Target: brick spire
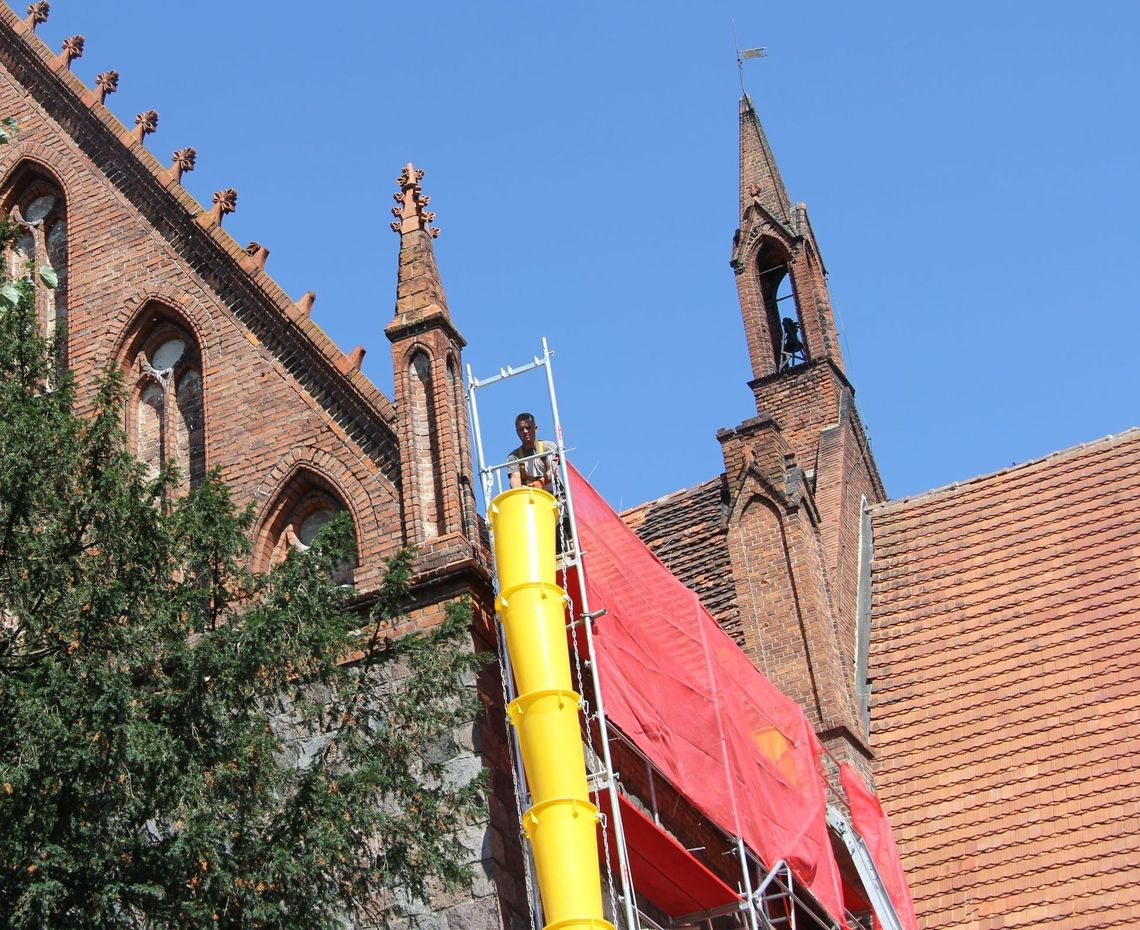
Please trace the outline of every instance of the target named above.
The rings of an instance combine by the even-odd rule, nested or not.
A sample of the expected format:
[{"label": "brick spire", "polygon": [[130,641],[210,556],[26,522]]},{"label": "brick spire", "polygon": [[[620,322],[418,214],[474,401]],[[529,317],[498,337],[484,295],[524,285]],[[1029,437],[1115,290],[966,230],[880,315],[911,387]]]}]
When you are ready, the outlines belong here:
[{"label": "brick spire", "polygon": [[423,194],[420,183],[425,173],[409,162],[396,180],[399,190],[393,196],[398,205],[391,210],[396,219],[390,226],[401,235],[395,320],[392,325],[399,325],[437,314],[449,317],[448,306],[435,259],[431,240],[438,236],[439,230],[430,226],[435,217],[434,213],[425,209],[432,198]]},{"label": "brick spire", "polygon": [[747,207],[758,198],[762,206],[775,218],[787,226],[792,218],[791,206],[784,184],[761,123],[749,96],[745,95],[740,102],[740,207],[742,220]]},{"label": "brick spire", "polygon": [[425,172],[408,163],[396,182],[393,230],[401,236],[395,314],[384,330],[391,343],[401,467],[401,495],[405,541],[419,549],[416,571],[430,576],[469,562],[479,540],[474,505],[472,471],[462,377],[462,349],[465,343],[451,319],[431,241],[439,232],[430,225],[434,218],[420,184]]}]

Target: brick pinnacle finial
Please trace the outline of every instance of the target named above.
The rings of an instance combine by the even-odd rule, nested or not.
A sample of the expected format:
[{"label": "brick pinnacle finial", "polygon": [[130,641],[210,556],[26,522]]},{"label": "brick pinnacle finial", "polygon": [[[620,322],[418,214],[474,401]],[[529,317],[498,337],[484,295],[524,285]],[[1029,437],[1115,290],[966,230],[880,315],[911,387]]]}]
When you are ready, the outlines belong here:
[{"label": "brick pinnacle finial", "polygon": [[297,307],[307,316],[311,316],[312,308],[317,296],[315,291],[307,291],[295,302]]},{"label": "brick pinnacle finial", "polygon": [[415,168],[410,161],[396,181],[400,191],[392,196],[399,206],[392,207],[392,213],[398,220],[390,225],[393,230],[401,234],[422,229],[435,239],[439,234],[439,229],[428,226],[435,218],[435,213],[424,209],[432,198],[423,195],[419,181],[424,177],[424,170]]},{"label": "brick pinnacle finial", "polygon": [[59,57],[62,61],[66,69],[70,70],[72,61],[79,58],[83,55],[85,40],[82,35],[75,35],[64,40],[62,44],[62,49]]},{"label": "brick pinnacle finial", "polygon": [[349,353],[343,356],[337,367],[343,374],[347,375],[354,371],[359,371],[366,353],[365,347],[359,344]]},{"label": "brick pinnacle finial", "polygon": [[251,241],[245,248],[246,254],[252,257],[257,268],[264,270],[270,250],[256,241]]},{"label": "brick pinnacle finial", "polygon": [[146,135],[154,133],[157,128],[159,115],[156,110],[151,109],[143,112],[136,115],[134,135],[135,141],[141,144],[144,140]]},{"label": "brick pinnacle finial", "polygon": [[194,171],[196,160],[196,151],[192,146],[174,151],[173,156],[173,162],[170,170],[176,182],[181,183],[182,174]]},{"label": "brick pinnacle finial", "polygon": [[223,216],[235,212],[238,193],[236,189],[230,188],[216,192],[213,196],[213,206],[210,212],[210,219],[221,226]]},{"label": "brick pinnacle finial", "polygon": [[26,24],[30,30],[34,33],[37,25],[41,24],[47,21],[50,11],[50,4],[45,0],[38,2],[33,3],[27,7],[27,15]]},{"label": "brick pinnacle finial", "polygon": [[99,91],[99,103],[104,104],[107,96],[116,92],[119,78],[118,72],[114,70],[110,70],[99,74],[96,78],[96,84]]}]

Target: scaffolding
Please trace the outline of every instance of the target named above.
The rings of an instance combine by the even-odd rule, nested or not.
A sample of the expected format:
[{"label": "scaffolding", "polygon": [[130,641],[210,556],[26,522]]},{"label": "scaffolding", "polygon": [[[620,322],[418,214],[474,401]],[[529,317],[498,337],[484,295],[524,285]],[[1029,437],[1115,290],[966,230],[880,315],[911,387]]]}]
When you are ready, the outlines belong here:
[{"label": "scaffolding", "polygon": [[[510,487],[509,471],[541,457],[553,469],[552,492],[557,502],[557,573],[561,588],[574,591],[566,601],[576,609],[566,629],[571,647],[572,674],[578,690],[581,730],[586,743],[587,783],[598,803],[601,832],[599,847],[604,887],[608,888],[609,916],[620,930],[728,930],[797,930],[797,916],[811,928],[837,928],[837,924],[810,895],[804,896],[794,881],[791,868],[783,859],[767,867],[739,836],[724,835],[738,863],[739,877],[735,890],[726,885],[672,838],[677,856],[688,856],[695,870],[702,870],[725,888],[725,904],[691,913],[669,914],[663,922],[648,913],[636,892],[625,820],[647,817],[625,798],[611,747],[615,742],[625,747],[626,755],[645,766],[649,797],[649,819],[663,835],[654,784],[669,780],[632,740],[611,724],[606,715],[603,684],[595,654],[594,622],[605,614],[605,605],[590,605],[586,581],[587,553],[581,551],[568,466],[568,454],[559,413],[550,346],[542,339],[542,352],[523,365],[504,367],[490,377],[478,378],[467,365],[467,395],[484,515],[494,497]],[[527,374],[544,375],[554,436],[553,450],[538,445],[532,455],[487,462],[477,396],[486,389]],[[518,735],[504,714],[512,765],[515,799],[520,815],[531,803]],[[828,805],[828,823],[855,857],[861,879],[866,866],[876,869],[843,813]],[[520,824],[519,839],[526,863],[525,877],[533,930],[543,930],[543,912],[531,850]],[[518,696],[503,623],[496,621],[497,645],[502,674],[504,707],[509,706]],[[875,910],[885,915],[883,927],[894,930],[900,926],[876,872],[864,881],[872,885]],[[683,798],[684,785],[670,785]],[[499,571],[494,576],[498,596]]]},{"label": "scaffolding", "polygon": [[[581,614],[571,622],[584,634],[586,657],[584,662],[579,643],[584,637],[570,635],[574,649],[573,666],[587,733],[598,732],[598,743],[586,757],[592,762],[586,778],[594,793],[608,793],[610,815],[602,820],[602,844],[606,854],[606,882],[610,889],[613,920],[617,925],[620,913],[628,930],[639,928],[628,853],[622,823],[617,778],[610,753],[610,738],[596,662],[590,660],[593,654],[593,621],[597,618],[590,609],[571,495],[566,455],[549,345],[542,339],[542,355],[517,368],[508,366],[489,378],[478,379],[467,365],[467,394],[485,513],[497,489],[503,491],[503,475],[509,463],[487,464],[476,392],[520,375],[544,371],[555,438],[554,463],[558,473],[552,485],[559,510],[558,531],[559,570],[563,580],[576,577]],[[515,799],[520,813],[530,805],[517,732],[508,724],[515,788]],[[502,623],[496,623],[499,656],[503,674],[504,700],[509,705],[517,696]],[[542,903],[535,887],[533,862],[526,841],[520,836],[527,859],[527,890],[531,904],[531,914],[536,930],[541,926]],[[616,872],[610,860],[607,830],[613,830],[618,859]],[[549,457],[549,453],[540,449],[532,456],[515,460],[520,467],[530,458]],[[586,700],[587,684],[595,705],[592,711]]]}]

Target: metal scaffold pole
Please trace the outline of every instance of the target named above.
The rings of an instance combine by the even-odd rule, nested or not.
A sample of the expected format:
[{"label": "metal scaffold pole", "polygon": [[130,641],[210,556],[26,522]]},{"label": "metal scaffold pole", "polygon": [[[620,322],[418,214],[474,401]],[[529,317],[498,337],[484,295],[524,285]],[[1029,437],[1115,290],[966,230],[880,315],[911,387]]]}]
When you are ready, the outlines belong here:
[{"label": "metal scaffold pole", "polygon": [[[608,874],[608,883],[612,894],[616,883],[620,888],[621,910],[627,930],[639,930],[640,926],[621,815],[620,796],[610,748],[610,732],[605,714],[603,688],[594,654],[593,622],[597,614],[590,611],[582,554],[579,550],[577,527],[570,485],[566,451],[551,363],[552,354],[546,339],[542,340],[542,356],[535,356],[532,361],[517,368],[508,366],[500,369],[496,375],[483,379],[476,378],[470,365],[467,366],[468,403],[485,510],[491,518],[490,506],[497,485],[502,488],[502,472],[510,466],[506,463],[488,465],[483,439],[476,394],[479,390],[522,374],[544,368],[555,437],[555,457],[558,481],[553,484],[559,515],[557,525],[565,535],[561,566],[564,579],[569,579],[572,569],[576,569],[576,598],[573,602],[579,612],[579,616],[571,616],[571,628],[581,625],[584,629],[587,660],[579,665],[579,691],[583,683],[580,665],[585,664],[589,669],[589,678],[595,706],[594,713],[587,716],[585,729],[587,741],[592,742],[591,719],[597,723],[598,744],[593,750],[601,762],[601,770],[592,775],[593,790],[599,794],[604,790],[609,800],[608,825],[603,818],[603,845],[606,869],[612,869],[609,859],[609,846],[605,834],[606,829],[612,830],[617,858],[617,875]],[[509,725],[516,799],[522,814],[525,802],[532,800],[527,785],[527,768],[522,765],[524,752],[515,726]],[[504,696],[507,705],[524,704],[531,698],[516,694],[512,664],[501,616],[497,627],[500,657],[503,666]],[[525,841],[528,891],[533,887],[531,882],[534,866],[533,851]],[[500,590],[500,566],[496,565],[495,582],[499,600],[506,604],[511,595]],[[536,896],[531,897],[532,914],[536,921],[542,906]],[[578,637],[573,636],[576,661],[578,654]],[[535,457],[549,454],[545,448],[540,448]],[[537,811],[545,805],[541,803],[531,810]],[[497,497],[495,513],[500,513]],[[522,709],[513,709],[512,714],[519,714]],[[503,502],[511,498],[504,494]],[[611,902],[616,910],[618,902]],[[528,812],[526,820],[533,816]],[[494,527],[494,520],[488,521]]]},{"label": "metal scaffold pole", "polygon": [[545,337],[543,343],[544,358],[557,445],[559,450],[559,468],[570,530],[572,558],[577,565],[578,601],[587,643],[587,652],[594,694],[604,770],[617,851],[623,903],[628,928],[635,930],[638,926],[628,855],[621,815],[618,789],[613,767],[608,726],[605,710],[602,684],[600,679],[593,642],[593,617],[590,610],[581,553],[578,547],[577,526],[572,497],[569,488],[569,478],[549,347]]}]

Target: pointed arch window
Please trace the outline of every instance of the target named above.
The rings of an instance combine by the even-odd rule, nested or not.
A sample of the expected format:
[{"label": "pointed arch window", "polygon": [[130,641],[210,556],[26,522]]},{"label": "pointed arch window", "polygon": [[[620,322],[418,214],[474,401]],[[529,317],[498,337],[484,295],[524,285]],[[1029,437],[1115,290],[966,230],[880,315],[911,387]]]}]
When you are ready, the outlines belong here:
[{"label": "pointed arch window", "polygon": [[134,452],[153,478],[165,462],[173,462],[178,473],[173,493],[178,497],[200,484],[205,474],[205,447],[201,358],[196,341],[185,328],[167,320],[160,319],[138,343],[130,362],[130,371],[134,381],[128,427]]},{"label": "pointed arch window", "polygon": [[413,508],[420,535],[425,539],[432,539],[439,536],[444,525],[442,477],[440,470],[440,437],[437,432],[436,400],[431,358],[422,350],[417,350],[411,357],[407,372],[409,388],[408,392],[411,414],[411,451],[414,486]]},{"label": "pointed arch window", "polygon": [[469,527],[468,502],[470,498],[471,488],[465,471],[466,465],[462,453],[464,447],[466,420],[464,416],[466,400],[456,358],[449,353],[446,360],[446,371],[451,409],[452,436],[450,440],[457,457],[455,468],[458,497],[458,508],[459,528],[464,535],[468,535]]},{"label": "pointed arch window", "polygon": [[[279,495],[264,526],[259,549],[261,553],[259,568],[265,570],[284,561],[290,551],[308,551],[322,528],[336,516],[349,511],[338,493],[326,482],[314,474],[304,471],[291,480]],[[355,566],[348,560],[335,567],[333,581],[344,584],[352,584]]]},{"label": "pointed arch window", "polygon": [[[68,236],[66,202],[60,187],[52,180],[30,168],[18,172],[4,199],[5,214],[17,225],[18,237],[10,247],[6,258],[8,274],[17,279],[46,266],[54,270],[57,281],[55,289],[43,287],[36,290],[36,308],[42,334],[51,339],[68,323]],[[67,364],[65,356],[60,362]]]},{"label": "pointed arch window", "polygon": [[771,240],[765,240],[757,252],[757,274],[764,306],[768,331],[771,335],[776,371],[782,371],[804,363],[807,359],[807,352],[802,329],[802,321],[790,271],[791,257],[781,245]]}]

